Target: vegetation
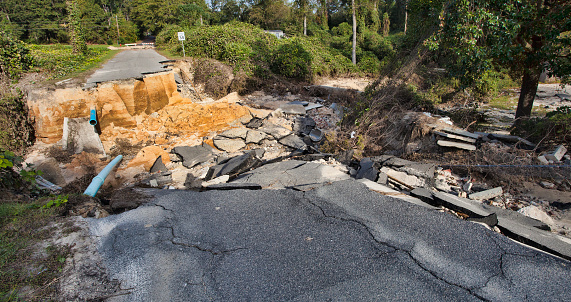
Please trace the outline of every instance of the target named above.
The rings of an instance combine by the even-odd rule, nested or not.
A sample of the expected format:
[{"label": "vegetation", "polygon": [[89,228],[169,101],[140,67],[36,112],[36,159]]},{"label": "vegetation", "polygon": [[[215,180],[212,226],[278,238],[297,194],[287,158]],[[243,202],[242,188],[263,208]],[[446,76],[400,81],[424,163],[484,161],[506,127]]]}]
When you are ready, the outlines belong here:
[{"label": "vegetation", "polygon": [[39,72],[45,73],[48,79],[58,79],[77,74],[97,66],[107,59],[115,55],[118,51],[109,50],[106,46],[98,46],[94,45],[90,46],[81,54],[74,54],[72,46],[58,44],[54,45],[29,45],[30,52],[33,57],[33,70]]}]

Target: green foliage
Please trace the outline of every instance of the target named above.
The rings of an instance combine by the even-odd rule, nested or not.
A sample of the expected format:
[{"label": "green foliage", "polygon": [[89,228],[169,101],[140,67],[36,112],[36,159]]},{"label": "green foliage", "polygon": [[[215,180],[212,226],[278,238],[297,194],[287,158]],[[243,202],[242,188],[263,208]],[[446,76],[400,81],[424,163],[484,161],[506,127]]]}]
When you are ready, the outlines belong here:
[{"label": "green foliage", "polygon": [[78,0],[71,0],[67,2],[69,15],[68,16],[69,21],[70,25],[70,38],[73,49],[74,54],[84,55],[87,51],[87,45],[84,38],[84,34],[83,29],[80,18],[81,18],[80,13],[81,14],[78,2]]},{"label": "green foliage", "polygon": [[527,119],[524,120],[519,127],[514,129],[513,133],[521,136],[528,137],[531,141],[540,142],[540,141],[545,145],[558,145],[563,144],[567,145],[571,143],[571,107],[567,106],[562,106],[551,112],[548,112],[545,117],[539,117]]},{"label": "green foliage", "polygon": [[100,63],[111,51],[105,47],[97,47],[93,46],[89,47],[85,54],[81,55],[73,54],[73,49],[69,46],[55,44],[57,45],[30,45],[31,52],[34,58],[34,65],[36,70],[47,73],[49,79],[63,78],[73,73],[84,71]]},{"label": "green foliage", "polygon": [[306,79],[310,74],[310,67],[312,64],[312,57],[310,53],[305,50],[303,46],[299,41],[300,40],[294,38],[289,40],[281,45],[277,50],[275,54],[275,59],[272,65],[272,69],[275,73],[283,75],[287,77],[293,78]]},{"label": "green foliage", "polygon": [[28,48],[22,42],[12,38],[7,32],[0,31],[0,72],[13,79],[18,79],[21,73],[29,69],[32,64],[32,57]]},{"label": "green foliage", "polygon": [[371,74],[374,74],[378,72],[381,68],[382,63],[381,62],[374,53],[370,52],[366,51],[368,52],[363,52],[357,64],[357,68],[361,71]]},{"label": "green foliage", "polygon": [[0,148],[11,150],[19,154],[23,153],[25,149],[33,144],[35,140],[35,131],[31,120],[29,117],[26,102],[22,93],[17,90],[13,91],[7,90],[9,91],[0,92]]},{"label": "green foliage", "polygon": [[58,207],[68,202],[68,195],[58,195],[51,197],[51,198],[46,204],[41,207],[47,209],[54,207]]},{"label": "green foliage", "polygon": [[29,192],[37,193],[38,189],[36,186],[35,176],[43,173],[33,169],[30,169],[31,165],[27,165],[28,170],[23,169],[23,158],[14,154],[13,152],[0,149],[0,188],[9,188],[15,190],[21,191],[25,190]]}]

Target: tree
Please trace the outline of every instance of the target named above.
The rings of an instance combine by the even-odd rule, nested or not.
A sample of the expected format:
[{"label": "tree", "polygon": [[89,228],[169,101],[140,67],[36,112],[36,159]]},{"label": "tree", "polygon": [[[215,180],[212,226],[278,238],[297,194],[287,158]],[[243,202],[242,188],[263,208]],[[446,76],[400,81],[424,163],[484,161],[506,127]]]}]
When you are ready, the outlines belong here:
[{"label": "tree", "polygon": [[303,35],[307,37],[307,16],[309,12],[310,6],[311,5],[310,0],[294,0],[294,7],[296,7],[303,19]]},{"label": "tree", "polygon": [[449,67],[465,84],[471,84],[483,77],[495,66],[509,67],[514,75],[522,77],[521,91],[516,112],[516,125],[519,118],[530,117],[541,73],[545,70],[552,75],[561,76],[564,81],[568,81],[571,73],[571,59],[570,55],[571,41],[571,2],[564,0],[453,0],[445,9],[444,17],[439,34],[428,44],[434,49],[438,48],[443,49],[455,59]]},{"label": "tree", "polygon": [[352,27],[353,31],[352,42],[352,61],[353,65],[356,65],[356,46],[357,40],[356,42],[357,30],[356,11],[355,0],[351,0],[352,10]]},{"label": "tree", "polygon": [[81,13],[78,2],[77,0],[71,0],[67,2],[69,14],[68,16],[69,20],[70,38],[73,49],[73,54],[85,54],[87,51],[87,46],[84,38],[84,34],[81,22]]}]

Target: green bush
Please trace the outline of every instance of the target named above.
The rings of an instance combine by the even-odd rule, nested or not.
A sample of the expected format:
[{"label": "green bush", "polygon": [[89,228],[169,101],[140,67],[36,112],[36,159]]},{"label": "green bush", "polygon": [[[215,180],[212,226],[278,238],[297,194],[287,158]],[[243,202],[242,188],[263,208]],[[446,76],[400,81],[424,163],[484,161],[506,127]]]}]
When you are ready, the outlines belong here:
[{"label": "green bush", "polygon": [[171,24],[164,27],[161,31],[156,37],[155,43],[158,46],[166,48],[172,47],[174,45],[179,45],[180,47],[180,41],[178,41],[178,37],[177,33],[185,31],[181,26],[175,24]]},{"label": "green bush", "polygon": [[296,38],[287,41],[279,47],[275,55],[275,60],[272,65],[272,69],[275,73],[283,75],[287,77],[294,78],[304,79],[311,75],[310,72],[310,67],[312,63],[312,56]]},{"label": "green bush", "polygon": [[23,42],[13,39],[5,31],[0,31],[0,72],[13,79],[19,78],[20,74],[31,67],[33,59],[28,48],[24,44]]},{"label": "green bush", "polygon": [[370,74],[374,74],[378,72],[380,70],[381,66],[381,62],[373,52],[368,51],[363,53],[357,65],[357,68],[361,71]]}]

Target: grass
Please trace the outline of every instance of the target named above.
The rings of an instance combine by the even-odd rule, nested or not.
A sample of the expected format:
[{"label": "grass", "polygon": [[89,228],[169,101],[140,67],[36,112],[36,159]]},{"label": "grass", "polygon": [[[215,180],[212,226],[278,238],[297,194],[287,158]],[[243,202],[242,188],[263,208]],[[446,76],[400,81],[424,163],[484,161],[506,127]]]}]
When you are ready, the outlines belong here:
[{"label": "grass", "polygon": [[48,246],[47,248],[37,248],[41,242],[51,237],[53,229],[48,226],[57,218],[57,208],[43,209],[39,201],[24,203],[4,200],[0,202],[0,301],[19,301],[18,292],[25,289],[28,301],[40,301],[51,300],[54,296],[57,277],[63,268],[65,260],[69,253],[69,247]]},{"label": "grass", "polygon": [[514,110],[517,106],[518,100],[515,96],[507,95],[502,95],[504,96],[500,96],[490,99],[488,103],[488,106],[498,109],[503,110]]},{"label": "grass", "polygon": [[[167,49],[156,48],[155,50],[161,55],[169,59],[175,60],[178,59],[183,59],[183,56],[174,51]],[[187,57],[188,59],[188,56]]]},{"label": "grass", "polygon": [[33,71],[47,73],[47,80],[58,80],[66,78],[70,78],[79,77],[83,74],[91,70],[99,67],[121,50],[109,50],[107,45],[89,45],[87,54],[83,55],[76,55],[72,53],[72,47],[68,45],[54,44],[56,45],[30,45],[31,52],[34,58],[34,67]]}]

